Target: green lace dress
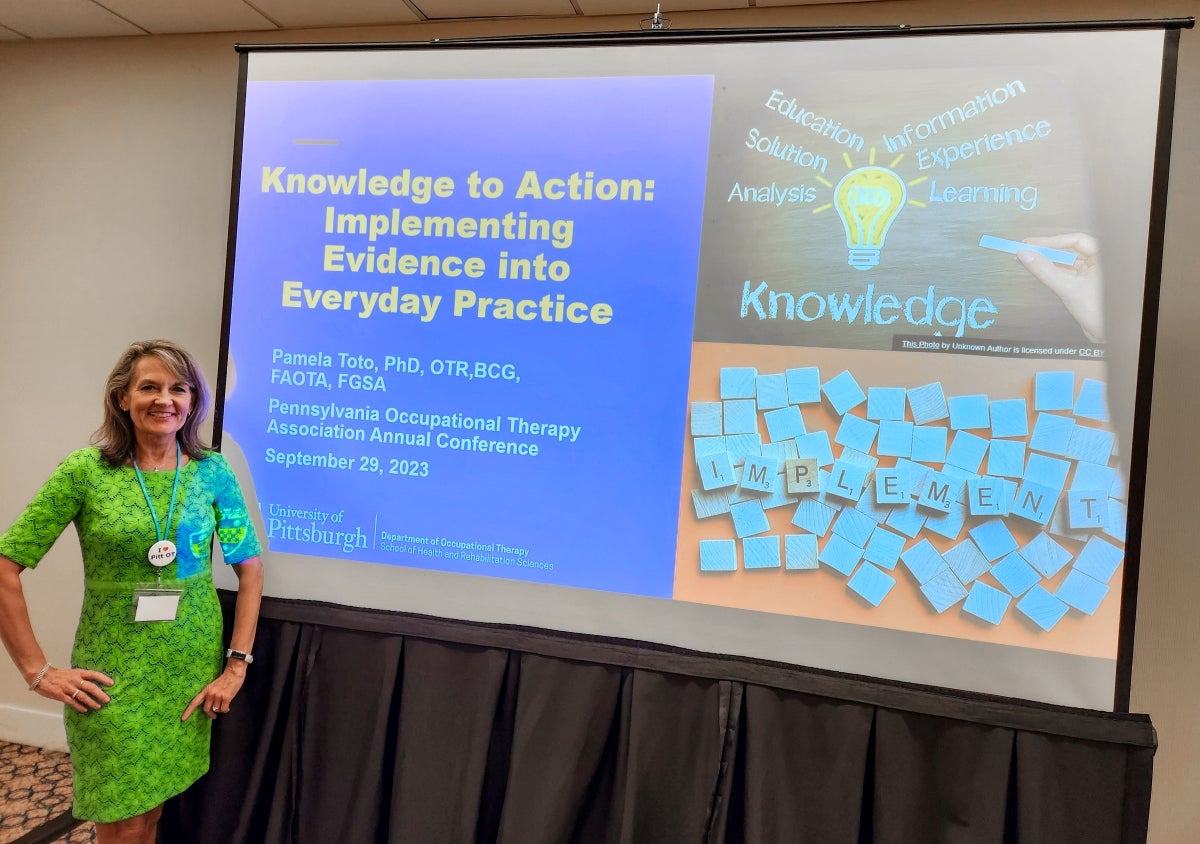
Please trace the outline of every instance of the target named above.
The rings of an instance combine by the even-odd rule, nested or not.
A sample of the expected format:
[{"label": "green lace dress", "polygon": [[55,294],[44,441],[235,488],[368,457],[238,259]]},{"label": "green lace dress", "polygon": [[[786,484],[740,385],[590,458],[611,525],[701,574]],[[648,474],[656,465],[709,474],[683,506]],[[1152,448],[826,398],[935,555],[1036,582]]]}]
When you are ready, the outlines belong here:
[{"label": "green lace dress", "polygon": [[[211,541],[215,530],[227,563],[238,563],[262,553],[237,482],[225,459],[215,452],[182,468],[174,521],[167,534],[178,546],[177,560],[162,570],[162,584],[184,589],[175,622],[132,622],[132,595],[136,585],[155,582],[155,571],[145,555],[156,538],[153,520],[132,467],[112,467],[102,461],[96,448],[75,451],[63,462],[0,541],[0,555],[33,569],[70,522],[76,523],[86,577],[82,610],[72,655],[72,666],[100,670],[116,681],[107,691],[112,702],[85,715],[65,707],[65,720],[74,773],[75,817],[109,823],[144,813],[187,788],[208,770],[211,721],[198,711],[184,724],[180,716],[194,695],[219,674],[223,667],[222,615],[211,576]],[[142,473],[161,522],[166,522],[175,474],[173,470]]]}]

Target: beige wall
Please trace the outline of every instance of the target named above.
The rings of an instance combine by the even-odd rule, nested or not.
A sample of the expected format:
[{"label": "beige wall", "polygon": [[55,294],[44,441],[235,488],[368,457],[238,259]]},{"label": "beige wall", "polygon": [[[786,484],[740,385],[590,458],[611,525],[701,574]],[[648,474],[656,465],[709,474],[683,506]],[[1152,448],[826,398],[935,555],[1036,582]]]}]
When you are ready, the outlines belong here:
[{"label": "beige wall", "polygon": [[[215,374],[224,265],[237,68],[233,44],[268,40],[257,33],[0,44],[0,519],[6,526],[63,454],[86,441],[97,422],[99,386],[116,354],[134,337],[170,335],[196,351],[210,374]],[[1194,799],[1192,766],[1200,756],[1200,727],[1193,716],[1200,693],[1196,643],[1200,638],[1200,567],[1194,559],[1191,478],[1200,475],[1200,452],[1191,439],[1200,410],[1200,382],[1191,367],[1200,357],[1200,286],[1191,282],[1200,260],[1200,196],[1193,188],[1200,180],[1200,34],[1183,31],[1179,73],[1134,675],[1133,709],[1151,714],[1159,734],[1151,841],[1188,843],[1200,839],[1200,802]],[[1015,0],[996,6],[947,0],[904,1],[671,15],[675,28],[967,23],[1195,16],[1200,1]],[[50,658],[65,665],[81,598],[81,571],[74,542],[61,542],[36,574],[23,578],[39,636]],[[274,41],[404,40],[520,33],[633,29],[639,18],[429,25],[387,29],[290,33]],[[15,669],[0,665],[0,738],[54,746],[63,743],[58,707],[27,692]]]}]

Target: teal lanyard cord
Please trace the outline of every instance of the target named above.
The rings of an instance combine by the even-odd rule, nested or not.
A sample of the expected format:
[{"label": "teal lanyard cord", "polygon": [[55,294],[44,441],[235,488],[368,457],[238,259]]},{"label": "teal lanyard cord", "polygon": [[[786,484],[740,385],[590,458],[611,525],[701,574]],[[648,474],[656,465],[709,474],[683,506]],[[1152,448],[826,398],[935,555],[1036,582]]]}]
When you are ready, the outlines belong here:
[{"label": "teal lanyard cord", "polygon": [[[143,475],[137,464],[136,457],[131,457],[136,476],[151,514],[156,532],[156,542],[162,541],[167,538],[166,534],[170,531],[178,492],[181,463],[181,447],[177,440],[177,453],[176,466],[171,497],[165,530],[161,526],[154,506],[145,484]],[[161,583],[161,569],[158,569],[158,579]]]}]

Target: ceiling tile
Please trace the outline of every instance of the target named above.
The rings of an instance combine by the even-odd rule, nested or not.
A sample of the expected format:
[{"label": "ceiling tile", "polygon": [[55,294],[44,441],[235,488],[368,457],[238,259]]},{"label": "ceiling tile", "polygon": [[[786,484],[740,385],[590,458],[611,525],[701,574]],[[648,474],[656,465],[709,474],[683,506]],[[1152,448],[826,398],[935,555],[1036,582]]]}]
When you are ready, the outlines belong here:
[{"label": "ceiling tile", "polygon": [[[658,5],[658,0],[576,0],[576,3],[585,16],[641,14],[649,18],[654,13]],[[748,8],[751,0],[662,0],[661,9],[664,14],[675,11],[718,10],[736,8]]]},{"label": "ceiling tile", "polygon": [[254,0],[254,5],[283,28],[384,25],[413,23],[422,20],[401,0],[341,0],[333,4],[327,0]]},{"label": "ceiling tile", "polygon": [[91,36],[120,36],[146,34],[142,30],[90,0],[0,0],[0,25],[31,38],[65,38]]},{"label": "ceiling tile", "polygon": [[108,9],[153,34],[162,34],[277,29],[273,23],[242,0],[204,0],[200,2],[163,2],[159,0],[101,0]]},{"label": "ceiling tile", "polygon": [[513,17],[532,16],[559,17],[574,17],[577,13],[569,0],[479,0],[412,0],[413,4],[430,20],[439,20],[464,18]]}]

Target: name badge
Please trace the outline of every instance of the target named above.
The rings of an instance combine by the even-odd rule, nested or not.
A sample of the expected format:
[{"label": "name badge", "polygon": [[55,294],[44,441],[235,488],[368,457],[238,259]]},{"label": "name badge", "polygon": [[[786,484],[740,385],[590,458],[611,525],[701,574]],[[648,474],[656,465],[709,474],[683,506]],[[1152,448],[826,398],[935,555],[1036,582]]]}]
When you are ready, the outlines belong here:
[{"label": "name badge", "polygon": [[171,622],[176,619],[179,605],[183,590],[157,587],[138,587],[133,594],[133,622]]}]

